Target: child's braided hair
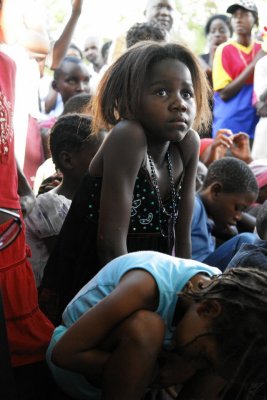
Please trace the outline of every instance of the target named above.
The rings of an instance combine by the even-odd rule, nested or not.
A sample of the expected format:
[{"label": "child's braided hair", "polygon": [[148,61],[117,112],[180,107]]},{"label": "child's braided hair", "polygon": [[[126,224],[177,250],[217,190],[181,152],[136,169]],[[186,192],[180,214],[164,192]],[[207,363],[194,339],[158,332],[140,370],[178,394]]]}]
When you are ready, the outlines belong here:
[{"label": "child's braided hair", "polygon": [[238,383],[242,390],[246,386],[246,393],[249,393],[249,388],[266,384],[267,370],[267,271],[253,267],[237,267],[213,278],[210,284],[206,287],[196,291],[189,291],[182,294],[191,298],[196,302],[204,300],[217,300],[222,305],[222,312],[219,317],[215,318],[213,326],[212,333],[216,336],[219,347],[221,359],[224,365],[231,364],[236,366],[233,376],[229,383],[228,388],[233,384]]}]

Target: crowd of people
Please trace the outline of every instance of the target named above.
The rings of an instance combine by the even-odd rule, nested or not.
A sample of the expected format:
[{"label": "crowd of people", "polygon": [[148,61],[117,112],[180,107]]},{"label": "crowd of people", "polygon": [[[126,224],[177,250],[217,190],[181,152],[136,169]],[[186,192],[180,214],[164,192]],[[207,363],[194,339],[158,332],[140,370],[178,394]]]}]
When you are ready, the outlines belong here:
[{"label": "crowd of people", "polygon": [[176,5],[174,0],[147,0],[144,11],[145,22],[138,21],[120,36],[106,41],[95,35],[85,36],[83,50],[73,42],[74,32],[83,9],[83,0],[72,0],[72,12],[59,38],[52,42],[35,0],[28,0],[22,9],[16,0],[0,0],[0,331],[0,394],[4,400],[86,399],[91,400],[206,400],[267,399],[267,147],[265,143],[267,112],[267,26],[260,35],[253,29],[259,25],[259,13],[255,0],[239,0],[229,5],[224,14],[212,14],[202,29],[207,41],[206,54],[195,54],[186,43],[186,38],[174,41],[172,34]]}]

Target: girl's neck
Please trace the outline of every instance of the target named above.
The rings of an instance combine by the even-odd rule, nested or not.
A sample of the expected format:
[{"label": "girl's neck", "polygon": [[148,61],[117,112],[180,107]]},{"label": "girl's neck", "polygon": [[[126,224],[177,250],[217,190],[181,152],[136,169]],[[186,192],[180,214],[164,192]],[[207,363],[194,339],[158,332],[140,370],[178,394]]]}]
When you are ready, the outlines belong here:
[{"label": "girl's neck", "polygon": [[150,154],[155,164],[160,165],[165,162],[167,150],[168,150],[170,146],[170,142],[165,142],[163,145],[162,143],[158,144],[151,144],[148,140],[147,150],[148,154]]},{"label": "girl's neck", "polygon": [[237,43],[238,43],[246,47],[250,46],[250,45],[252,42],[251,34],[246,34],[248,35],[238,35],[236,39]]}]

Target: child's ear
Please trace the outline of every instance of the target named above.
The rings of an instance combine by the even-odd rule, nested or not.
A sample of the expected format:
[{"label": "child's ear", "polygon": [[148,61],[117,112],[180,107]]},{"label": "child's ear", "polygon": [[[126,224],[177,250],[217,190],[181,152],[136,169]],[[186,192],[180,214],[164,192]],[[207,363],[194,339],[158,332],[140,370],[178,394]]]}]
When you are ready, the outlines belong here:
[{"label": "child's ear", "polygon": [[222,308],[221,304],[218,300],[208,299],[210,300],[205,300],[198,303],[197,303],[196,307],[197,309],[197,313],[202,316],[210,318],[217,318],[222,312]]},{"label": "child's ear", "polygon": [[51,84],[52,88],[56,91],[58,92],[59,90],[58,91],[57,81],[55,80],[53,80]]},{"label": "child's ear", "polygon": [[69,151],[62,150],[59,154],[59,159],[60,167],[64,170],[68,169],[72,169],[73,165],[72,160],[72,153],[68,152]]},{"label": "child's ear", "polygon": [[211,186],[210,191],[213,197],[216,198],[217,196],[221,194],[222,190],[222,184],[219,182],[214,182]]}]

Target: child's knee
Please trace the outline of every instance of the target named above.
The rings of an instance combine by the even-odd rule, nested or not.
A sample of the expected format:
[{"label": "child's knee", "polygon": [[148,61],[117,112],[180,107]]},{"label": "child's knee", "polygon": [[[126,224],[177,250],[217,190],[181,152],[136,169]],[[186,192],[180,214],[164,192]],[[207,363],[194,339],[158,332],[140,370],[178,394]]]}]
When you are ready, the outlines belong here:
[{"label": "child's knee", "polygon": [[128,341],[132,341],[135,345],[140,346],[150,347],[161,348],[164,336],[165,326],[163,321],[160,316],[153,312],[148,311],[144,310],[140,310],[131,315],[123,324],[123,336],[121,336],[122,340],[124,338]]}]

